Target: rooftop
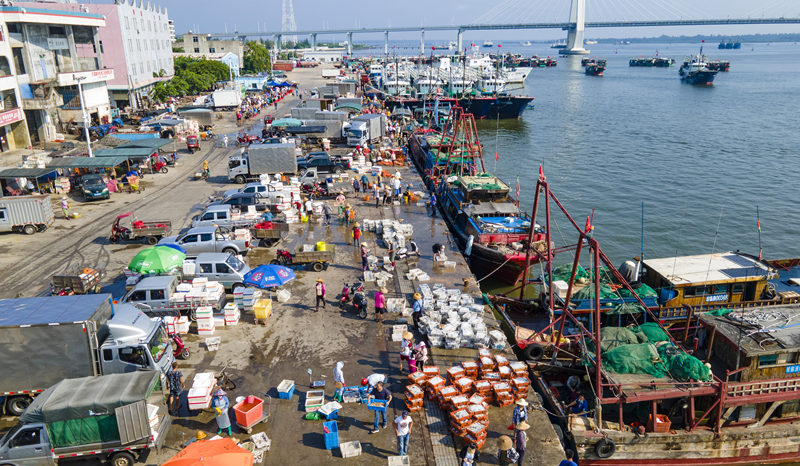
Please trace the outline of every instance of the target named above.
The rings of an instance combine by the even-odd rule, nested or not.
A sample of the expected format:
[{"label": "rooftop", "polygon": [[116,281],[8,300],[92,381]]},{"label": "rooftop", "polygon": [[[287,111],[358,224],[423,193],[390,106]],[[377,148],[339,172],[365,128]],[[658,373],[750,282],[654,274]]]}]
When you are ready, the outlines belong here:
[{"label": "rooftop", "polygon": [[671,257],[645,260],[644,264],[648,269],[657,273],[663,277],[674,286],[693,284],[746,281],[769,278],[772,274],[772,269],[756,258],[734,252],[717,253],[676,257]]},{"label": "rooftop", "polygon": [[712,315],[708,313],[702,314],[699,318],[705,323],[716,326],[718,332],[736,345],[741,338],[740,347],[747,356],[757,356],[761,355],[795,351],[800,349],[800,305],[790,305],[743,309],[738,309],[721,316]]},{"label": "rooftop", "polygon": [[458,181],[468,189],[484,189],[507,190],[510,188],[501,180],[494,176],[489,175],[487,176],[478,175],[474,176],[461,176]]}]

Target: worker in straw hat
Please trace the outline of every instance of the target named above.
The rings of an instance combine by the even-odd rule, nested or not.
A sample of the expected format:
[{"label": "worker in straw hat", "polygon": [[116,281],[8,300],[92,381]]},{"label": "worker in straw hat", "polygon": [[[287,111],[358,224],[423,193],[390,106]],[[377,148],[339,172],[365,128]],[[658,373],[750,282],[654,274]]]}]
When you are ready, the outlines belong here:
[{"label": "worker in straw hat", "polygon": [[227,430],[228,435],[231,436],[231,422],[228,414],[228,410],[230,406],[230,403],[226,395],[228,394],[221,388],[214,393],[211,406],[214,409],[216,421],[218,426],[218,430],[217,434],[222,434],[223,429]]},{"label": "worker in straw hat", "polygon": [[498,440],[498,451],[497,456],[499,465],[504,466],[510,466],[517,462],[519,455],[513,447],[513,441],[508,435],[501,435]]},{"label": "worker in straw hat", "polygon": [[362,271],[367,271],[368,267],[368,254],[369,248],[368,250],[369,244],[366,242],[362,242],[364,243],[360,243],[360,253],[362,265]]},{"label": "worker in straw hat", "polygon": [[[409,373],[412,374],[416,372],[416,362],[413,356],[413,335],[410,331],[405,331],[402,336],[400,355],[401,359],[406,361],[408,365]],[[401,364],[401,371],[402,369],[402,362]]]},{"label": "worker in straw hat", "polygon": [[323,278],[316,278],[315,291],[316,301],[315,308],[315,312],[319,311],[320,302],[322,304],[322,308],[325,309],[326,307],[325,297],[326,293],[326,289]]},{"label": "worker in straw hat", "polygon": [[521,399],[516,401],[512,416],[512,425],[514,426],[524,421],[528,421],[528,414],[527,409],[528,403],[525,399]]},{"label": "worker in straw hat", "polygon": [[526,432],[530,427],[529,423],[523,421],[515,425],[514,447],[519,457],[517,461],[518,466],[522,466],[526,448],[528,437]]},{"label": "worker in straw hat", "polygon": [[387,292],[387,288],[380,288],[375,294],[374,298],[375,306],[376,317],[376,321],[382,323],[382,317],[385,312],[386,300],[385,295]]},{"label": "worker in straw hat", "polygon": [[416,293],[413,295],[414,301],[412,308],[412,316],[414,325],[418,331],[419,329],[419,323],[421,316],[422,318],[422,313],[424,309],[424,305],[422,296],[420,293]]}]

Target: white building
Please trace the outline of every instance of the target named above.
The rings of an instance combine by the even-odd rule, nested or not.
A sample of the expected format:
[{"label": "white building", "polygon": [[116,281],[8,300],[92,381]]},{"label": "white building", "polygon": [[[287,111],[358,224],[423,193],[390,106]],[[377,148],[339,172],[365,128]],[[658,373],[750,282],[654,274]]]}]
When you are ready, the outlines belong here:
[{"label": "white building", "polygon": [[313,61],[323,63],[341,62],[346,52],[345,50],[319,50],[313,51],[311,50],[302,52],[302,59],[306,61]]},{"label": "white building", "polygon": [[22,108],[22,100],[17,81],[15,77],[16,71],[13,65],[14,61],[10,40],[7,33],[8,29],[5,23],[5,11],[0,16],[0,150],[4,151],[12,149],[25,148],[31,145],[25,119],[25,114]]},{"label": "white building", "polygon": [[58,133],[63,133],[73,123],[83,124],[83,119],[77,83],[83,85],[85,106],[94,124],[110,122],[111,116],[108,92],[105,82],[114,79],[114,70],[104,68],[101,53],[102,47],[98,35],[98,29],[106,24],[102,15],[83,11],[66,11],[48,8],[58,4],[20,4],[0,7],[13,58],[13,66],[21,97],[31,141],[42,142],[55,140]]}]

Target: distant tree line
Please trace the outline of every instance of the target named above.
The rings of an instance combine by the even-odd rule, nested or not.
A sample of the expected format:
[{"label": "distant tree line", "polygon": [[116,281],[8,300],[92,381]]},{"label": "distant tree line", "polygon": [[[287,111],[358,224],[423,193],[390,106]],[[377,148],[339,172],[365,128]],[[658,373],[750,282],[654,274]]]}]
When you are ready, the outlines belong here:
[{"label": "distant tree line", "polygon": [[193,95],[212,90],[216,82],[228,80],[230,75],[230,68],[225,64],[219,61],[202,58],[174,57],[174,77],[168,81],[163,81],[156,83],[150,94],[152,99],[157,102],[164,102],[171,97],[181,97],[187,95]]}]

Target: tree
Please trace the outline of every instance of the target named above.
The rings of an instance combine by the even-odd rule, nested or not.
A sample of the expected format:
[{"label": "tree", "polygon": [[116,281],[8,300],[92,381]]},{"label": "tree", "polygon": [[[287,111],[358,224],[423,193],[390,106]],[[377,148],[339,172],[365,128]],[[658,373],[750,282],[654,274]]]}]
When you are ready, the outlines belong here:
[{"label": "tree", "polygon": [[[175,75],[170,81],[156,83],[150,93],[152,100],[159,102],[164,102],[170,97],[179,97],[211,90],[216,82],[227,80],[230,75],[230,69],[226,64],[213,60],[203,58],[175,57],[174,62]],[[162,76],[165,74],[162,69],[157,75]]]},{"label": "tree", "polygon": [[270,67],[270,58],[268,50],[262,43],[254,41],[249,41],[245,44],[247,49],[244,54],[244,64],[243,68],[245,73],[259,73],[267,71]]}]

